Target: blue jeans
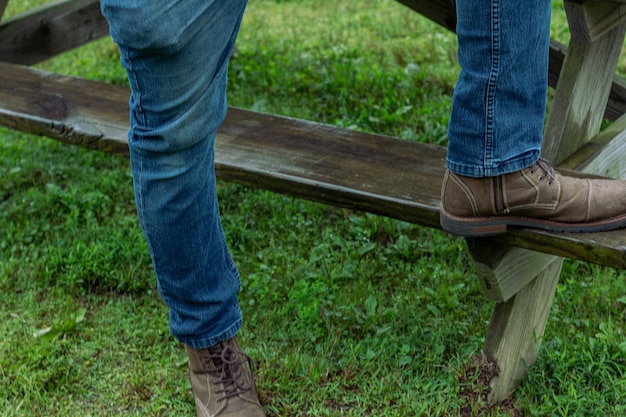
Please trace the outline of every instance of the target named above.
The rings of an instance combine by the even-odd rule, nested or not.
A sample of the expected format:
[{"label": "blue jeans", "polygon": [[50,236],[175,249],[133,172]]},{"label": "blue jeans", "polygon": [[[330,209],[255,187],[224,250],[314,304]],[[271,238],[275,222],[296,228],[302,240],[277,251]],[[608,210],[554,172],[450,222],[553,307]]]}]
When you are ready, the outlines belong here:
[{"label": "blue jeans", "polygon": [[228,60],[232,51],[247,0],[101,0],[101,10],[109,23],[111,36],[119,46],[122,64],[127,72],[131,90],[129,144],[137,210],[155,268],[160,294],[170,309],[170,330],[177,339],[193,348],[206,348],[235,335],[241,326],[242,317],[237,297],[240,286],[239,275],[227,247],[221,223],[217,200],[214,169],[214,142],[216,130],[225,117]]},{"label": "blue jeans", "polygon": [[546,105],[551,7],[551,0],[456,0],[457,12],[458,54],[461,71],[455,89],[448,131],[449,142],[448,146],[447,167],[456,174],[474,177],[495,176],[520,170],[533,164],[540,156],[543,126],[546,109]]}]

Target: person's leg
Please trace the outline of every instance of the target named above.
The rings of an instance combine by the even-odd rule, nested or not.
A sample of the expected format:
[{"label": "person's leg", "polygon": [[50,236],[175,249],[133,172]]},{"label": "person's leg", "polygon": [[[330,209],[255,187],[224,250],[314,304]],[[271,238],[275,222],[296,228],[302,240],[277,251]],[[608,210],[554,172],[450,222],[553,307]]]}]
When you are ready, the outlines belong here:
[{"label": "person's leg", "polygon": [[461,71],[455,90],[448,133],[449,138],[446,174],[443,181],[440,210],[441,228],[455,234],[474,237],[505,233],[508,226],[534,227],[548,230],[577,232],[610,230],[626,226],[626,181],[578,179],[561,175],[539,159],[546,104],[551,0],[531,0],[523,3],[513,0],[457,0],[459,59]]},{"label": "person's leg", "polygon": [[[170,309],[170,330],[175,337],[186,345],[190,356],[191,377],[199,415],[209,412],[213,415],[227,407],[229,415],[263,416],[251,384],[252,376],[244,365],[245,359],[234,338],[240,327],[242,319],[237,297],[240,285],[239,276],[226,244],[221,224],[215,187],[214,158],[214,133],[225,117],[228,62],[238,31],[247,0],[101,0],[102,11],[109,23],[111,35],[119,46],[122,64],[127,71],[131,89],[129,143],[137,209],[156,272],[160,294]],[[233,377],[241,372],[249,383],[239,385]],[[209,387],[222,377],[218,387]]]},{"label": "person's leg", "polygon": [[461,70],[454,93],[448,132],[448,146],[447,165],[450,170],[460,175],[475,177],[484,177],[510,173],[528,167],[539,159],[546,105],[549,48],[550,38],[551,0],[528,0],[522,5],[519,1],[505,0],[457,0],[458,57]]}]

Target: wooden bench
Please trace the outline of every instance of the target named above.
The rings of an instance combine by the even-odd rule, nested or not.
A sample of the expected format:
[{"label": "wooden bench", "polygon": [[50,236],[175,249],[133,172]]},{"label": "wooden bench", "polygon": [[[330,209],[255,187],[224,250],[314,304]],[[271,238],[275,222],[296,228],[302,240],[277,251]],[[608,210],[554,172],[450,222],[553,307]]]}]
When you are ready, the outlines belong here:
[{"label": "wooden bench", "polygon": [[[400,140],[395,138],[352,131],[322,124],[230,108],[226,120],[219,130],[216,145],[216,170],[219,178],[319,202],[383,215],[439,229],[438,210],[441,182],[444,171],[445,148]],[[43,8],[0,24],[0,124],[15,129],[52,138],[67,143],[119,155],[127,154],[128,90],[122,87],[49,73],[26,66],[106,34],[106,24],[99,14],[96,0],[75,0]],[[490,400],[496,402],[505,399],[536,359],[564,257],[586,261],[621,269],[626,267],[626,230],[605,233],[567,234],[521,229],[514,229],[502,237],[467,240],[485,296],[496,303],[482,353],[498,364],[500,374],[491,381]],[[558,85],[546,128],[544,156],[560,165],[562,171],[582,172],[612,177],[626,177],[623,160],[626,132],[624,81],[615,77],[615,69],[626,29],[626,0],[605,2],[587,0],[566,3],[572,38],[568,48],[553,43],[551,50],[551,82]],[[400,0],[406,5],[450,29],[454,29],[454,11],[449,0]],[[603,115],[616,122],[599,134]],[[50,38],[55,40],[41,47],[41,40]],[[8,0],[0,0],[1,13]]]}]

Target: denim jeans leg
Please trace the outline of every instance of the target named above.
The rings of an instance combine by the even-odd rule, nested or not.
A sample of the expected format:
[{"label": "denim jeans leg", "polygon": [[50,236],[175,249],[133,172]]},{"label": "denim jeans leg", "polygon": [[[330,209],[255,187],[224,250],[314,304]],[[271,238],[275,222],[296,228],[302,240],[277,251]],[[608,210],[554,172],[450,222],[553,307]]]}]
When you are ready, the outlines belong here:
[{"label": "denim jeans leg", "polygon": [[461,69],[453,97],[452,110],[448,130],[448,146],[447,167],[456,174],[474,177],[495,176],[516,171],[531,165],[539,159],[546,105],[551,9],[551,0],[530,0],[522,2],[511,0],[456,0],[457,8],[458,57]]},{"label": "denim jeans leg", "polygon": [[240,329],[242,317],[237,298],[240,285],[239,275],[226,245],[217,202],[214,168],[214,148],[215,132],[225,116],[228,59],[232,51],[247,0],[101,0],[102,11],[109,23],[112,36],[120,48],[122,64],[127,71],[131,89],[129,143],[137,209],[156,272],[159,292],[170,309],[170,330],[177,339],[193,348],[205,348],[233,336]]}]

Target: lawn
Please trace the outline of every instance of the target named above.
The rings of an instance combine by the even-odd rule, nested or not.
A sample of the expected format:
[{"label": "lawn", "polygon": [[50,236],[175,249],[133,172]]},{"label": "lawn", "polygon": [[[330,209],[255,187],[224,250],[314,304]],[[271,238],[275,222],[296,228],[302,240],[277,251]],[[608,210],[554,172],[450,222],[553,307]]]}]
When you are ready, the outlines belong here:
[{"label": "lawn", "polygon": [[[537,363],[512,397],[502,405],[489,406],[483,399],[485,388],[478,380],[476,358],[482,347],[493,304],[484,299],[463,239],[384,217],[348,211],[220,181],[218,189],[225,231],[242,277],[240,300],[246,320],[239,339],[257,364],[256,380],[259,394],[268,416],[617,416],[626,415],[626,276],[622,271],[566,260]],[[167,309],[158,297],[153,270],[136,216],[128,160],[0,128],[0,335],[0,416],[193,416],[194,412],[184,349],[168,332]],[[455,36],[392,0],[250,0],[230,69],[229,102],[235,106],[445,146],[452,91],[458,73]],[[126,85],[116,46],[107,37],[37,66],[50,71]],[[568,32],[561,2],[554,2],[553,36],[565,43]],[[43,4],[43,0],[8,1],[9,15]]]}]

